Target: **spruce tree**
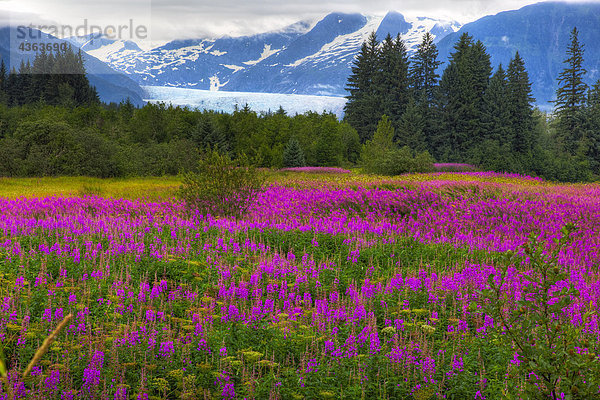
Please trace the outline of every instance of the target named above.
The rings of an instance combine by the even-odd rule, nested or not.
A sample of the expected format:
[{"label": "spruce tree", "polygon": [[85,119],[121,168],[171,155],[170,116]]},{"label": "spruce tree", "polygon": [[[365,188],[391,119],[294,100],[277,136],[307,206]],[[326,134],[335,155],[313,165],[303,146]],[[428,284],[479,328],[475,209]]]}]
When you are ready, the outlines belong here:
[{"label": "spruce tree", "polygon": [[501,63],[491,78],[488,88],[485,93],[484,98],[483,132],[482,139],[477,145],[475,157],[470,161],[483,168],[498,171],[510,171],[512,160],[510,156],[513,141],[510,116],[510,108],[508,100],[508,82],[506,77],[506,73]]},{"label": "spruce tree", "polygon": [[275,114],[278,115],[282,116],[286,116],[287,114],[287,113],[284,108],[280,105],[278,109]]},{"label": "spruce tree", "polygon": [[505,71],[501,63],[492,77],[487,91],[484,96],[485,115],[484,116],[485,131],[484,140],[493,140],[499,143],[507,143],[512,147],[512,140],[510,122],[510,114],[508,98],[508,83]]},{"label": "spruce tree", "polygon": [[208,151],[216,151],[222,154],[227,154],[229,150],[228,142],[225,135],[222,130],[218,128],[214,125],[213,120],[209,115],[203,115],[197,125],[193,134],[195,141],[199,144],[201,149]]},{"label": "spruce tree", "polygon": [[3,59],[1,59],[0,62],[0,104],[7,104],[8,102],[7,85],[7,72],[5,64]]},{"label": "spruce tree", "polygon": [[444,71],[440,85],[440,93],[442,97],[437,103],[442,109],[442,131],[436,139],[437,145],[441,145],[444,149],[434,149],[446,161],[467,162],[469,150],[482,139],[484,128],[483,122],[484,108],[484,101],[483,96],[488,85],[491,72],[490,58],[481,42],[474,43],[472,37],[464,32],[455,46],[455,52],[451,54],[449,66]]},{"label": "spruce tree", "polygon": [[[510,113],[510,125],[512,132],[512,149],[525,164],[532,158],[532,153],[534,145],[534,135],[533,131],[535,126],[532,103],[536,100],[531,96],[531,85],[528,74],[525,68],[525,63],[517,51],[510,63],[507,71],[508,85],[507,97]],[[525,169],[530,168],[524,164]]]},{"label": "spruce tree", "polygon": [[600,174],[600,79],[590,88],[588,95],[586,115],[588,146],[588,155],[590,162],[593,173]]},{"label": "spruce tree", "polygon": [[598,80],[590,89],[588,93],[587,106],[591,109],[600,111],[600,80]]},{"label": "spruce tree", "polygon": [[17,83],[15,89],[15,97],[16,105],[22,105],[35,102],[35,101],[39,100],[39,97],[35,97],[31,90],[32,78],[31,64],[30,64],[29,60],[26,61],[22,60],[21,61],[16,81]]},{"label": "spruce tree", "polygon": [[15,67],[13,66],[10,72],[7,77],[6,82],[7,103],[9,106],[13,106],[18,105],[17,96],[20,89],[19,86],[20,81],[19,80],[18,74]]},{"label": "spruce tree", "polygon": [[408,70],[409,65],[406,47],[399,35],[393,40],[389,33],[382,43],[376,76],[374,81],[381,110],[385,114],[389,117],[393,125],[397,126],[400,119],[405,110],[410,98]]},{"label": "spruce tree", "polygon": [[426,123],[417,105],[412,98],[405,111],[397,125],[397,129],[395,131],[395,143],[400,147],[408,146],[413,151],[423,152],[427,149],[427,145],[424,133]]},{"label": "spruce tree", "polygon": [[344,120],[357,130],[362,144],[370,138],[382,113],[378,99],[375,80],[379,63],[379,50],[375,32],[372,32],[367,41],[363,44],[359,53],[356,58],[352,67],[352,72],[348,79],[348,84],[346,89],[349,91],[348,100],[344,109],[345,113]]},{"label": "spruce tree", "polygon": [[0,62],[0,90],[5,90],[7,74],[6,66],[3,59],[1,59]]},{"label": "spruce tree", "polygon": [[472,78],[472,84],[477,101],[482,99],[488,86],[492,71],[490,56],[482,42],[479,39],[471,48],[469,53],[470,57],[469,61],[470,63],[469,69],[471,69]]},{"label": "spruce tree", "polygon": [[437,48],[433,41],[433,36],[428,32],[423,37],[422,42],[418,45],[417,50],[411,60],[410,73],[410,78],[415,100],[418,104],[421,103],[428,105],[434,100],[434,92],[438,82],[439,76],[436,71],[441,62],[437,60],[438,54]]},{"label": "spruce tree", "polygon": [[435,135],[428,137],[432,154],[436,160],[445,161],[449,161],[454,160],[454,156],[455,150],[458,144],[456,140],[457,110],[459,102],[458,95],[454,88],[458,86],[458,69],[455,63],[450,63],[444,70],[440,82],[439,89],[435,98],[434,107],[434,111],[439,122]]},{"label": "spruce tree", "polygon": [[283,153],[283,166],[287,168],[304,167],[305,165],[305,161],[304,154],[297,139],[293,136],[288,142],[285,147]]},{"label": "spruce tree", "polygon": [[567,58],[563,61],[566,66],[559,75],[558,80],[559,86],[556,93],[555,108],[555,112],[558,119],[558,136],[567,152],[573,155],[576,151],[583,134],[583,122],[582,113],[586,100],[587,85],[584,83],[583,79],[587,71],[582,67],[584,50],[578,39],[578,31],[575,26],[571,32],[569,45],[566,52]]},{"label": "spruce tree", "polygon": [[437,93],[439,76],[436,71],[441,64],[438,60],[438,51],[436,46],[433,41],[434,39],[430,33],[426,33],[423,38],[411,60],[409,76],[414,99],[423,124],[422,129],[428,151],[434,152],[434,139],[438,134],[440,124],[439,115],[433,107],[435,102]]}]

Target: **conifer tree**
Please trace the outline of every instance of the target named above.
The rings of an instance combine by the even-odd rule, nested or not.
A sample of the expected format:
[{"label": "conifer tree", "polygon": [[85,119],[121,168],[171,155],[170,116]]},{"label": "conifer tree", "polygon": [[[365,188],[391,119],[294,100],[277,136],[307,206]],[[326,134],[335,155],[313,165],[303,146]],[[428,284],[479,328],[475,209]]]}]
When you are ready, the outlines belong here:
[{"label": "conifer tree", "polygon": [[590,89],[588,93],[587,105],[590,109],[600,111],[600,80],[598,80]]},{"label": "conifer tree", "polygon": [[18,71],[13,69],[6,79],[6,91],[9,105],[19,105],[43,102],[53,105],[87,105],[100,103],[96,89],[91,86],[87,77],[81,52],[77,55],[69,48],[61,52],[48,53],[43,50],[36,54],[33,64],[22,60]]},{"label": "conifer tree", "polygon": [[130,121],[133,116],[133,115],[135,108],[135,107],[128,96],[127,99],[119,104],[119,115],[122,121],[126,123]]},{"label": "conifer tree", "polygon": [[206,115],[199,120],[194,133],[194,137],[201,149],[209,151],[216,151],[222,154],[226,154],[229,150],[227,140],[222,130],[216,127],[215,126],[211,117]]},{"label": "conifer tree", "polygon": [[30,103],[38,100],[40,98],[32,98],[31,87],[32,81],[31,66],[29,60],[25,61],[21,60],[18,73],[16,80],[15,93],[15,105],[22,105]]},{"label": "conifer tree", "polygon": [[17,97],[17,93],[19,89],[18,86],[19,82],[18,78],[18,74],[15,67],[13,66],[10,71],[6,79],[6,84],[7,104],[10,106],[14,106],[18,105],[16,97]]},{"label": "conifer tree", "polygon": [[6,66],[3,59],[1,59],[0,62],[0,104],[7,104],[8,102],[7,85],[7,73]]},{"label": "conifer tree", "polygon": [[434,108],[438,86],[439,76],[436,71],[441,64],[438,60],[438,51],[436,46],[433,41],[433,36],[428,32],[424,36],[411,60],[409,76],[414,99],[423,124],[422,130],[428,150],[433,153],[433,142],[438,133],[440,125],[439,115]]},{"label": "conifer tree", "polygon": [[283,166],[287,168],[301,167],[305,167],[305,161],[304,154],[297,139],[293,136],[288,142],[285,147],[283,153]]},{"label": "conifer tree", "polygon": [[352,72],[348,79],[348,84],[346,89],[349,91],[348,100],[344,109],[345,113],[344,120],[357,130],[362,144],[370,138],[382,113],[378,99],[375,81],[379,64],[379,50],[375,32],[372,32],[367,41],[363,44],[359,53],[356,58],[352,67]]},{"label": "conifer tree", "polygon": [[444,71],[440,85],[440,92],[441,98],[438,102],[443,120],[441,125],[442,129],[439,136],[435,138],[436,145],[443,148],[433,149],[446,161],[454,161],[463,162],[468,161],[468,153],[470,148],[481,140],[483,133],[484,95],[489,82],[491,71],[490,58],[481,42],[474,43],[473,38],[464,32],[455,46],[455,52],[451,54],[449,66]]},{"label": "conifer tree", "polygon": [[422,103],[429,105],[434,99],[434,92],[438,82],[439,76],[436,71],[441,62],[437,60],[438,54],[437,48],[433,41],[433,36],[428,32],[423,37],[422,42],[418,45],[417,50],[411,60],[410,73],[410,78],[415,100],[417,104]]},{"label": "conifer tree", "polygon": [[510,115],[510,108],[508,100],[508,82],[506,77],[506,73],[502,65],[500,64],[490,80],[490,83],[484,95],[484,100],[483,129],[481,141],[476,144],[471,162],[483,168],[498,171],[507,171],[511,170],[512,157],[510,155],[512,151],[512,143],[513,139],[512,135]]},{"label": "conifer tree", "polygon": [[492,71],[490,56],[482,42],[479,40],[470,48],[469,57],[470,55],[468,70],[472,75],[472,87],[474,91],[475,97],[478,102],[482,99],[488,86]]},{"label": "conifer tree", "polygon": [[424,133],[426,122],[417,105],[413,99],[411,99],[405,111],[397,125],[397,129],[395,131],[395,143],[400,147],[408,146],[413,151],[421,152],[427,150],[427,145]]},{"label": "conifer tree", "polygon": [[599,174],[600,172],[600,79],[590,88],[588,95],[586,115],[587,127],[588,149],[588,156],[590,160],[590,165],[594,173]]},{"label": "conifer tree", "polygon": [[285,116],[287,115],[287,113],[284,108],[280,105],[278,109],[275,113],[276,115]]},{"label": "conifer tree", "polygon": [[528,74],[525,68],[525,63],[517,51],[514,57],[510,62],[507,72],[508,83],[507,100],[510,112],[510,127],[512,131],[512,150],[525,162],[531,159],[534,143],[534,135],[533,131],[535,124],[533,113],[533,105],[534,99],[531,94],[531,85]]},{"label": "conifer tree", "polygon": [[485,115],[484,116],[485,131],[484,140],[493,140],[499,143],[504,142],[511,144],[512,140],[510,125],[510,114],[508,98],[508,83],[505,71],[501,63],[492,77],[487,91],[484,96]]},{"label": "conifer tree", "polygon": [[6,66],[3,59],[1,59],[0,62],[0,90],[5,90],[7,74]]},{"label": "conifer tree", "polygon": [[567,58],[563,61],[566,66],[559,75],[558,80],[559,86],[556,93],[555,108],[555,112],[558,119],[558,136],[567,152],[573,155],[577,151],[578,143],[582,138],[583,134],[583,123],[582,112],[586,99],[587,86],[584,82],[583,79],[587,71],[583,67],[583,56],[584,52],[583,45],[579,43],[577,28],[575,27],[571,32],[569,45],[566,52]]},{"label": "conifer tree", "polygon": [[374,81],[376,88],[378,100],[380,104],[381,111],[389,117],[393,125],[397,126],[400,119],[405,110],[410,98],[408,73],[409,65],[406,47],[399,34],[394,40],[389,33],[382,43],[378,61],[379,67]]}]

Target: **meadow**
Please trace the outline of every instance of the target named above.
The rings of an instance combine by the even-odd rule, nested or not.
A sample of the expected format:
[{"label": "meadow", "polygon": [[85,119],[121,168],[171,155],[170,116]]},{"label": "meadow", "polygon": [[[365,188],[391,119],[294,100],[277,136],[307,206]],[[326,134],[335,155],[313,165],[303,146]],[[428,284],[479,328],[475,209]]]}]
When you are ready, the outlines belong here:
[{"label": "meadow", "polygon": [[[596,379],[589,372],[598,366],[600,330],[597,310],[600,302],[600,187],[596,184],[556,184],[536,178],[488,172],[443,172],[383,178],[332,170],[326,174],[305,170],[269,174],[267,186],[246,217],[237,220],[190,213],[173,197],[179,184],[178,178],[160,178],[106,180],[87,178],[0,179],[0,340],[6,375],[0,389],[0,399],[367,399],[475,399],[530,398],[531,388],[548,389],[544,375],[533,368],[544,361],[543,354],[527,359],[519,347],[519,338],[506,341],[508,331],[493,312],[492,289],[502,298],[500,312],[534,320],[544,310],[553,310],[549,323],[563,341],[550,347],[549,365],[565,356],[581,364],[568,372],[569,389],[552,392],[554,398],[574,398]],[[73,315],[25,379],[22,373],[43,342],[68,314]],[[548,327],[516,321],[525,340],[541,341]],[[554,255],[552,287],[543,286],[549,275],[536,267],[540,257]],[[559,390],[568,379],[562,376],[557,383]],[[531,247],[537,243],[542,254]]]}]

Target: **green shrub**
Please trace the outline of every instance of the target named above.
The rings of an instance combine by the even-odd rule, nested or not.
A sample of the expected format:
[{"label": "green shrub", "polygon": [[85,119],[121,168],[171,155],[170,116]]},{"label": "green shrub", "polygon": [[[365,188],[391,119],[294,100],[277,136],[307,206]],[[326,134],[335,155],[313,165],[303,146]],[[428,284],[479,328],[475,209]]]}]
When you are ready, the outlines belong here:
[{"label": "green shrub", "polygon": [[213,150],[209,152],[199,161],[197,171],[183,174],[183,183],[178,192],[179,197],[185,202],[187,209],[191,212],[197,212],[203,215],[221,216],[239,218],[246,214],[258,195],[262,190],[264,183],[264,177],[249,162],[246,156],[242,155],[234,161],[227,155]]},{"label": "green shrub", "polygon": [[413,168],[411,172],[433,172],[435,169],[434,165],[435,161],[434,159],[428,151],[424,151],[416,154],[413,161]]},{"label": "green shrub", "polygon": [[[558,262],[560,252],[567,246],[569,237],[574,227],[569,225],[562,229],[562,238],[556,241],[553,251],[548,252],[545,245],[532,236],[524,248],[525,255],[529,260],[526,270],[519,267],[521,258],[510,253],[505,261],[499,276],[490,275],[488,281],[489,289],[480,292],[487,305],[484,311],[494,319],[495,340],[503,344],[504,350],[518,354],[515,382],[525,382],[525,392],[527,398],[572,399],[584,399],[597,398],[600,381],[600,363],[597,355],[588,350],[591,346],[582,330],[590,322],[591,316],[598,311],[591,306],[582,313],[582,322],[577,326],[560,316],[569,309],[579,294],[572,283],[565,285],[569,280],[568,274]],[[529,281],[514,309],[509,308],[511,302],[508,298],[510,289],[507,281],[509,264],[523,270],[523,278]],[[566,396],[560,398],[562,392]]]},{"label": "green shrub", "polygon": [[399,149],[393,141],[394,133],[394,129],[390,121],[386,115],[383,115],[374,134],[373,139],[366,142],[361,151],[361,165],[364,172],[373,174],[384,175],[396,175],[413,172],[432,172],[434,169],[434,158],[426,151],[416,154],[407,145]]}]

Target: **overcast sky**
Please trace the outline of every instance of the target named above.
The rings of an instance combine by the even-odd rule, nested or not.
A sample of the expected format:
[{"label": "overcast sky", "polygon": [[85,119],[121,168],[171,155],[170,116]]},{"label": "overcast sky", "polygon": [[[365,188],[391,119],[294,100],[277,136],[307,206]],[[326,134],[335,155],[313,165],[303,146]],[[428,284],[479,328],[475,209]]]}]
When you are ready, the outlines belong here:
[{"label": "overcast sky", "polygon": [[525,0],[408,0],[401,1],[379,0],[328,0],[301,0],[303,4],[293,4],[280,0],[263,0],[252,2],[243,0],[55,0],[0,0],[0,21],[8,19],[14,24],[30,24],[39,25],[45,23],[61,25],[81,26],[87,18],[88,23],[101,26],[129,24],[130,19],[134,20],[134,26],[145,25],[149,30],[149,37],[155,44],[178,38],[215,37],[226,35],[237,36],[262,32],[283,27],[303,19],[315,19],[334,11],[381,15],[392,9],[408,16],[425,16],[457,20],[462,23],[470,22],[482,16],[517,8],[538,2]]}]

